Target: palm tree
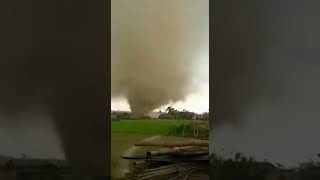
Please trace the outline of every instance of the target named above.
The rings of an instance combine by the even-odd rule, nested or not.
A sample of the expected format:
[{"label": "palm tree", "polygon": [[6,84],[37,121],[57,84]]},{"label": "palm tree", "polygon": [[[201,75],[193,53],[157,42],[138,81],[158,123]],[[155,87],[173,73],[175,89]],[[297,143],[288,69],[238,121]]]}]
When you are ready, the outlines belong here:
[{"label": "palm tree", "polygon": [[166,108],[166,110],[168,113],[169,114],[173,112],[174,112],[175,109],[170,106]]}]

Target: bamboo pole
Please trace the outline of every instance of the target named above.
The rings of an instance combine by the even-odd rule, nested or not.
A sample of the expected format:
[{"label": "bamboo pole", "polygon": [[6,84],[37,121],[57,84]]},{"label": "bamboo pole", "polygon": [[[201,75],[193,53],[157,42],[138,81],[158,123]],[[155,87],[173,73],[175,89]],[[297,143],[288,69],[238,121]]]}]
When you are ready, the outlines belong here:
[{"label": "bamboo pole", "polygon": [[189,141],[180,141],[172,142],[174,141],[168,142],[157,142],[151,141],[143,142],[135,144],[135,146],[152,146],[169,147],[178,147],[191,146],[208,147],[209,145],[209,144],[208,140],[193,140]]},{"label": "bamboo pole", "polygon": [[150,151],[146,152],[147,157],[148,156],[152,156],[167,155],[177,155],[182,154],[186,152],[194,152],[201,151],[209,153],[208,152],[208,147],[191,146],[188,146],[184,147],[175,147],[166,149],[162,149],[155,151]]}]

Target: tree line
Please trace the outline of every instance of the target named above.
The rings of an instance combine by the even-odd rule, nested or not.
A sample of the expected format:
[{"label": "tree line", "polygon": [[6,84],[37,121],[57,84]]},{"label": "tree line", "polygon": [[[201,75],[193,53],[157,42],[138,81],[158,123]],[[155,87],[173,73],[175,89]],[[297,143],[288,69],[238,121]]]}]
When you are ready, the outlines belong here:
[{"label": "tree line", "polygon": [[164,119],[178,119],[197,120],[209,120],[209,112],[205,112],[200,114],[194,112],[188,111],[184,109],[181,111],[170,106],[166,108],[165,112],[160,115],[159,118]]}]

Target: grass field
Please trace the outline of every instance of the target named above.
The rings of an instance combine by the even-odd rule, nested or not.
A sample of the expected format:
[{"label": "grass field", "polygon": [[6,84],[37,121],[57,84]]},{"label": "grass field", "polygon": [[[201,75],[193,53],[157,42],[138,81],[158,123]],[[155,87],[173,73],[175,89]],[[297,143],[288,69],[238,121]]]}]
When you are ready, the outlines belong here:
[{"label": "grass field", "polygon": [[142,120],[128,120],[112,121],[112,139],[111,143],[112,149],[112,160],[111,164],[112,168],[112,174],[116,169],[120,158],[127,149],[131,147],[136,143],[146,138],[157,135],[164,135],[162,136],[168,135],[170,128],[181,125],[183,123],[187,121],[183,120],[173,120],[146,119]]},{"label": "grass field", "polygon": [[159,134],[163,135],[168,133],[170,128],[174,126],[180,125],[182,123],[186,121],[184,120],[168,120],[152,119],[146,120],[127,120],[113,121],[112,124],[112,134],[123,134],[121,133],[130,134],[138,134],[155,135],[159,135]]}]

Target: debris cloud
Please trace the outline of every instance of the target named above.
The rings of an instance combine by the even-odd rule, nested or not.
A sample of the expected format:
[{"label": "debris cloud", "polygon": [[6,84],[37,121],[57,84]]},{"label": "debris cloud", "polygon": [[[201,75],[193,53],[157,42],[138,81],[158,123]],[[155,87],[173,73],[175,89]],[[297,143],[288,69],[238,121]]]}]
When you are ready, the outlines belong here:
[{"label": "debris cloud", "polygon": [[146,115],[151,111],[163,105],[184,99],[193,89],[191,81],[193,65],[201,55],[202,51],[208,49],[208,0],[150,0],[112,0],[112,97],[117,97],[122,96],[127,98],[132,112],[136,114]]}]

